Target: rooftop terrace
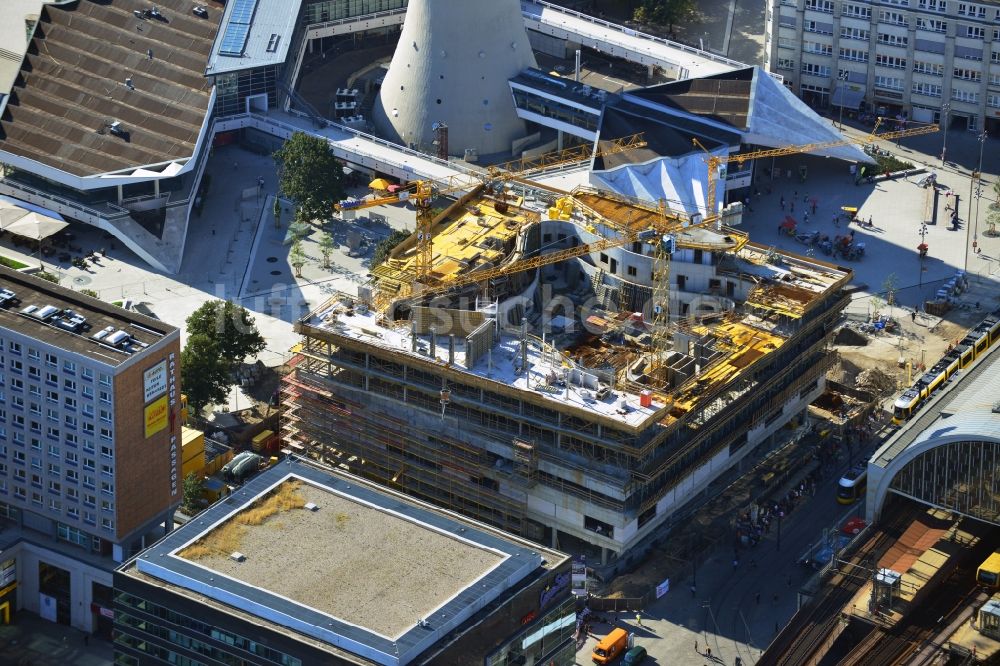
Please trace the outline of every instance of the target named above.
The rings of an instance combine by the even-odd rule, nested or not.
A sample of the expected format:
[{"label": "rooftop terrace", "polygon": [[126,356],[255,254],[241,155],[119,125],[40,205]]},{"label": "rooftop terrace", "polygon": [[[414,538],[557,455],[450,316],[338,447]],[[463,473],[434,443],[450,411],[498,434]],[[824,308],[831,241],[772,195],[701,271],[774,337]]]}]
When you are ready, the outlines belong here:
[{"label": "rooftop terrace", "polygon": [[[204,76],[205,66],[217,30],[222,9],[215,3],[207,3],[207,17],[193,15],[190,3],[179,0],[162,0],[156,3],[156,16],[137,17],[152,6],[138,0],[83,1],[43,7],[40,21],[17,76],[0,127],[0,150],[80,176],[88,176],[191,158],[208,110],[212,85]],[[120,123],[112,132],[113,121]]]},{"label": "rooftop terrace", "polygon": [[40,279],[0,266],[0,327],[43,341],[59,348],[78,353],[108,366],[116,367],[178,329],[155,319],[111,305]]},{"label": "rooftop terrace", "polygon": [[[348,652],[382,664],[405,664],[441,642],[445,636],[502,593],[546,565],[539,549],[498,532],[379,489],[357,478],[327,472],[311,464],[288,460],[253,478],[241,490],[172,533],[119,570],[122,574],[168,586],[175,593],[195,596],[217,608],[248,617],[279,630],[292,630],[304,641],[336,653]],[[558,555],[545,550],[545,557],[556,561]],[[235,550],[243,557],[231,558]]]}]

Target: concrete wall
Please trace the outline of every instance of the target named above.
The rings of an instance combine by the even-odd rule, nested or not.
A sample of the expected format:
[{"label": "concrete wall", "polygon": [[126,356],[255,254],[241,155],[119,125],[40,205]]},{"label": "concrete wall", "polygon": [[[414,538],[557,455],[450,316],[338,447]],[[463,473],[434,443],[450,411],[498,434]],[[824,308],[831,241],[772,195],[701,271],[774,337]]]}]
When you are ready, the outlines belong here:
[{"label": "concrete wall", "polygon": [[73,558],[28,542],[22,541],[15,546],[12,552],[5,551],[4,556],[13,555],[17,562],[18,589],[17,594],[17,608],[38,614],[40,609],[39,588],[39,563],[43,562],[70,571],[70,598],[71,626],[89,633],[94,630],[93,616],[91,611],[92,593],[92,584],[96,582],[109,587],[113,587],[111,571],[100,569]]}]

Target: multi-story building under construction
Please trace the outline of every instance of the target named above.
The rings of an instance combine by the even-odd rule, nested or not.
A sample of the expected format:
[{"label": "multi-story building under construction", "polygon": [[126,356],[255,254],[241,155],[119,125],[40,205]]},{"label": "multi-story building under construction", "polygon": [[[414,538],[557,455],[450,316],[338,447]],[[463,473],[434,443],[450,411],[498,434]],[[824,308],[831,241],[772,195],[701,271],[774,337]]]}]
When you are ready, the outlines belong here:
[{"label": "multi-story building under construction", "polygon": [[[446,297],[397,300],[388,310],[369,297],[334,296],[296,324],[304,339],[283,386],[283,434],[290,449],[333,463],[385,485],[570,552],[598,554],[606,565],[633,549],[718,476],[749,455],[823,392],[829,336],[847,300],[843,290],[852,272],[820,260],[783,254],[750,242],[746,235],[722,224],[679,224],[669,259],[635,230],[662,225],[665,212],[594,191],[580,190],[543,209],[543,196],[511,197],[465,196],[435,218],[430,281],[459,284]],[[382,294],[413,281],[420,241],[414,235],[373,272]],[[524,271],[502,272],[505,264],[576,248],[577,256]],[[459,279],[473,270],[491,277],[485,283]]]}]

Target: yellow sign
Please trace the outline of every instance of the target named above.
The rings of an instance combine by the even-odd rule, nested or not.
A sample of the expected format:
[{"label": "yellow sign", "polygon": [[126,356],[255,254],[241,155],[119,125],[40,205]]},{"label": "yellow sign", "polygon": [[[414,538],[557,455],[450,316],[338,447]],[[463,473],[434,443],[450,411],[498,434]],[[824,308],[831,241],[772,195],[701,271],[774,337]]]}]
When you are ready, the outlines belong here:
[{"label": "yellow sign", "polygon": [[168,419],[168,396],[164,396],[144,408],[145,422],[145,437],[148,438],[162,430],[166,427]]}]

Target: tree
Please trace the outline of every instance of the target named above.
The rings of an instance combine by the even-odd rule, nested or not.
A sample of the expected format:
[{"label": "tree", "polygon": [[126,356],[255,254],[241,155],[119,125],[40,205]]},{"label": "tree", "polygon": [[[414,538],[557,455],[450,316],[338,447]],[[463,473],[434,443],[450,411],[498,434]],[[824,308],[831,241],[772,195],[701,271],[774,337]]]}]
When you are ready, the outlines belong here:
[{"label": "tree", "polygon": [[255,325],[255,320],[245,308],[230,301],[215,300],[206,302],[189,316],[186,321],[189,336],[202,335],[215,343],[222,358],[231,365],[242,361],[248,356],[256,355],[267,346]]},{"label": "tree", "polygon": [[181,355],[181,382],[192,412],[198,415],[208,404],[221,403],[228,399],[228,392],[233,383],[231,371],[232,365],[231,361],[222,356],[219,346],[211,337],[201,333],[190,335]]},{"label": "tree", "polygon": [[320,238],[319,243],[320,250],[324,261],[324,268],[330,268],[330,256],[337,245],[332,235],[328,231],[324,231]]},{"label": "tree", "polygon": [[668,27],[668,30],[672,32],[675,24],[688,20],[694,17],[697,6],[696,0],[643,0],[642,5],[635,10],[633,17],[635,21],[642,23],[650,23]]},{"label": "tree", "polygon": [[345,196],[345,177],[342,164],[335,159],[327,140],[297,131],[285,143],[281,149],[273,154],[278,166],[280,192],[297,204],[299,218],[306,221],[324,220],[330,217],[334,204]]},{"label": "tree", "polygon": [[185,477],[183,483],[183,489],[182,508],[186,514],[193,515],[198,512],[202,500],[203,480],[192,472]]},{"label": "tree", "polygon": [[374,250],[371,264],[373,268],[388,259],[390,253],[395,247],[412,235],[408,232],[400,230],[394,230],[390,235],[378,243]]},{"label": "tree", "polygon": [[290,250],[289,257],[290,262],[294,269],[296,277],[302,277],[301,271],[303,266],[306,262],[306,257],[304,252],[300,240],[296,240],[292,245]]}]

